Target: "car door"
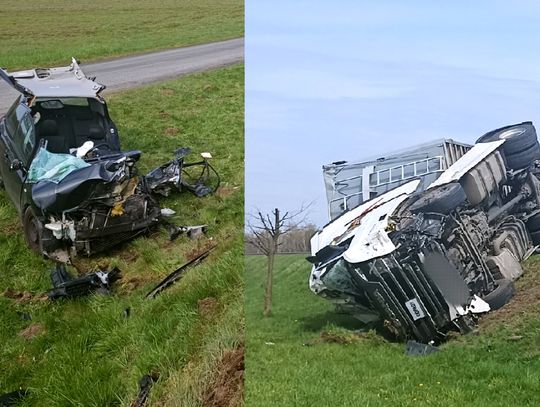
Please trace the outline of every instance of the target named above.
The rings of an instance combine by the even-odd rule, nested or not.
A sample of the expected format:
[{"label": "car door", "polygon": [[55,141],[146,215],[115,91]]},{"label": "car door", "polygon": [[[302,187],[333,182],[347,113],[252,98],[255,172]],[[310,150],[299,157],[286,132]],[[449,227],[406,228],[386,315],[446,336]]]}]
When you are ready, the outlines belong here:
[{"label": "car door", "polygon": [[0,168],[6,192],[20,213],[22,209],[21,196],[28,169],[30,165],[35,146],[35,130],[33,121],[30,110],[25,103],[20,103],[13,106],[6,116],[0,136]]}]

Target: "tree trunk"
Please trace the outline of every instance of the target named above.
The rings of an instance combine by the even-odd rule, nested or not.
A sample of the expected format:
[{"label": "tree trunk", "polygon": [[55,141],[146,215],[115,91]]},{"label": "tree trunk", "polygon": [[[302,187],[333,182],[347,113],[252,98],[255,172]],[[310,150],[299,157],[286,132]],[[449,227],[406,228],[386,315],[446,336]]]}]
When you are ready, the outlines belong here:
[{"label": "tree trunk", "polygon": [[267,257],[267,277],[264,300],[264,309],[263,314],[266,318],[271,314],[272,308],[272,299],[273,277],[274,259],[277,252],[279,239],[281,234],[280,225],[281,220],[280,219],[279,209],[277,208],[273,211],[275,218],[273,227],[272,240]]},{"label": "tree trunk", "polygon": [[268,255],[267,260],[267,274],[265,291],[264,300],[264,309],[263,314],[266,318],[271,314],[272,302],[273,275],[274,259],[275,254],[272,248]]}]

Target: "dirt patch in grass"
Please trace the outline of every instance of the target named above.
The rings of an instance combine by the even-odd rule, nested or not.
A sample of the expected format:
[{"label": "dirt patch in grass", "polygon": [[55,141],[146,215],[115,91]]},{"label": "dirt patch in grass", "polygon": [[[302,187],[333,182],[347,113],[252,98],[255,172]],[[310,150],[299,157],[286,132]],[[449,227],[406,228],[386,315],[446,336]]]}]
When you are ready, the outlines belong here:
[{"label": "dirt patch in grass", "polygon": [[159,114],[160,118],[162,119],[166,119],[170,117],[170,114],[164,111],[160,111]]},{"label": "dirt patch in grass", "polygon": [[171,137],[169,136],[174,136],[179,134],[179,129],[178,129],[174,127],[170,127],[166,129],[165,129],[164,133],[165,135]]},{"label": "dirt patch in grass", "polygon": [[244,387],[244,360],[245,348],[242,346],[238,348],[226,351],[217,365],[215,375],[203,396],[203,407],[235,407],[241,405],[243,399]]},{"label": "dirt patch in grass", "polygon": [[379,334],[375,330],[371,330],[364,332],[352,331],[342,328],[338,328],[334,329],[329,329],[321,331],[320,337],[309,342],[305,345],[313,345],[323,343],[332,343],[346,345],[353,344],[362,341],[368,341],[375,345],[385,343],[386,339]]},{"label": "dirt patch in grass", "polygon": [[231,195],[239,189],[239,187],[235,187],[226,185],[221,185],[216,192],[216,195],[221,198],[226,198]]},{"label": "dirt patch in grass", "polygon": [[46,293],[43,293],[35,295],[27,291],[17,291],[9,288],[4,290],[1,295],[5,297],[13,300],[17,303],[23,304],[35,301],[47,301],[48,297]]},{"label": "dirt patch in grass", "polygon": [[40,335],[44,334],[46,332],[45,327],[43,324],[39,323],[34,323],[29,326],[20,332],[19,331],[19,336],[24,338],[28,340]]},{"label": "dirt patch in grass", "polygon": [[131,292],[151,283],[157,284],[158,280],[154,277],[150,276],[141,277],[143,276],[139,275],[137,276],[127,277],[129,278],[124,277],[121,281],[121,288],[127,292]]},{"label": "dirt patch in grass", "polygon": [[359,341],[360,337],[356,334],[352,333],[348,334],[338,333],[330,331],[322,331],[318,342],[323,343],[351,344]]},{"label": "dirt patch in grass", "polygon": [[2,226],[2,234],[7,237],[15,236],[21,233],[21,227],[20,223],[16,222],[10,223],[12,222],[5,224]]},{"label": "dirt patch in grass", "polygon": [[185,256],[186,256],[187,261],[190,261],[198,257],[204,253],[205,252],[215,247],[215,243],[213,241],[209,240],[204,240],[200,238],[198,240],[197,246],[190,250],[186,252]]},{"label": "dirt patch in grass", "polygon": [[2,292],[2,296],[12,299],[19,303],[29,302],[33,299],[33,295],[30,292],[26,291],[18,291],[8,288]]},{"label": "dirt patch in grass", "polygon": [[118,254],[120,258],[121,259],[127,263],[132,263],[136,261],[139,257],[139,253],[132,249],[127,249],[129,250],[124,250],[119,252]]},{"label": "dirt patch in grass", "polygon": [[514,323],[519,322],[521,316],[531,315],[537,312],[540,308],[540,281],[529,281],[529,283],[517,289],[512,299],[500,309],[492,311],[482,317],[479,322],[479,328],[482,330],[488,330],[493,328],[502,324],[507,324],[511,325]]},{"label": "dirt patch in grass", "polygon": [[218,308],[218,303],[216,298],[212,297],[208,297],[198,301],[198,314],[205,319],[207,319],[213,316],[216,312]]},{"label": "dirt patch in grass", "polygon": [[161,94],[167,96],[171,96],[176,92],[172,89],[168,88],[165,88],[161,89]]}]

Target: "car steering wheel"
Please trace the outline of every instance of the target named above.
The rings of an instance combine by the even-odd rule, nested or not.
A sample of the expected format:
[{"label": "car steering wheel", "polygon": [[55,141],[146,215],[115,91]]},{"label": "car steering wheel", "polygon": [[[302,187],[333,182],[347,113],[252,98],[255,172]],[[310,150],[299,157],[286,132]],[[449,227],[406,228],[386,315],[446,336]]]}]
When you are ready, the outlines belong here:
[{"label": "car steering wheel", "polygon": [[96,154],[96,151],[101,147],[106,147],[106,148],[109,152],[111,149],[107,142],[106,144],[105,142],[93,146],[86,154],[87,157],[89,155],[100,156],[100,154]]}]

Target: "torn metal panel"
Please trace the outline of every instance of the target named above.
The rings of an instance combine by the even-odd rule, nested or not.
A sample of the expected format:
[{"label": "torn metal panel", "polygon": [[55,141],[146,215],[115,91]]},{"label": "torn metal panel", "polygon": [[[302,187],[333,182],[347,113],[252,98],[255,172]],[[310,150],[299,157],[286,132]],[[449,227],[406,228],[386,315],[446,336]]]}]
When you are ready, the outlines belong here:
[{"label": "torn metal panel", "polygon": [[[211,155],[208,153],[202,153],[203,161],[187,163],[183,160],[192,151],[188,148],[180,148],[175,153],[173,160],[149,172],[145,177],[146,182],[148,189],[154,193],[168,197],[173,190],[180,191],[184,188],[192,192],[197,196],[202,197],[215,192],[219,186],[219,176],[209,162]],[[212,173],[216,179],[214,185],[210,185]],[[193,172],[200,172],[194,175]]]},{"label": "torn metal panel", "polygon": [[16,90],[27,96],[42,98],[45,97],[88,97],[92,98],[98,96],[100,92],[104,90],[105,86],[96,82],[85,75],[76,60],[72,57],[72,63],[68,66],[52,68],[39,68],[28,70],[9,73],[5,70],[0,70],[0,77]]}]

